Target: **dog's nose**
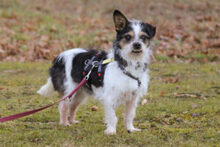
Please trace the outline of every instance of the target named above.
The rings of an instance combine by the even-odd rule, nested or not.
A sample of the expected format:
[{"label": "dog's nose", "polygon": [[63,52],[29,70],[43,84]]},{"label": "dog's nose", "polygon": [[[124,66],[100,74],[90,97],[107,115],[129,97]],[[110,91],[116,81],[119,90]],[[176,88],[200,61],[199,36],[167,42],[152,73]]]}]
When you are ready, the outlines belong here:
[{"label": "dog's nose", "polygon": [[136,41],[133,45],[133,48],[139,50],[141,48],[141,44],[137,42]]}]

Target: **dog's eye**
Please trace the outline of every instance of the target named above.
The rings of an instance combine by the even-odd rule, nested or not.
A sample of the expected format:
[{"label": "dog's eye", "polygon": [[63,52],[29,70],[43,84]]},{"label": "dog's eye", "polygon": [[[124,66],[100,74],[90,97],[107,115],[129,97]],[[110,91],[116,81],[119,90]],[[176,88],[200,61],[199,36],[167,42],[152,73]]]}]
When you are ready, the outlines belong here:
[{"label": "dog's eye", "polygon": [[123,37],[127,40],[125,41],[130,41],[131,39],[131,35],[126,35]]},{"label": "dog's eye", "polygon": [[147,39],[148,39],[150,38],[146,35],[141,35],[140,38],[141,39],[144,41]]}]

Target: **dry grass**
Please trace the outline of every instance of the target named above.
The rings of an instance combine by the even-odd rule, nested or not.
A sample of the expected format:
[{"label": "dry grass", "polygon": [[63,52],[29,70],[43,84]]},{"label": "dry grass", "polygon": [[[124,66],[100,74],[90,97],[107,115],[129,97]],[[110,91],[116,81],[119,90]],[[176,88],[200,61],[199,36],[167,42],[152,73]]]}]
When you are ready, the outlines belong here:
[{"label": "dry grass", "polygon": [[168,60],[192,62],[195,61],[205,62],[214,61],[219,61],[220,37],[220,15],[220,3],[216,0],[211,1],[203,0],[199,0],[191,1],[187,0],[181,1],[170,0],[162,1],[158,0],[154,1],[144,0],[126,1],[94,0],[96,1],[80,0],[45,0],[32,1],[26,0],[2,0],[0,3],[0,29],[1,27],[0,54],[1,60],[6,61],[31,61],[51,59],[60,52],[68,48],[78,47],[91,48],[95,48],[107,50],[111,47],[115,34],[112,19],[112,13],[114,9],[119,9],[125,13],[129,18],[134,18],[143,20],[157,26],[157,35],[155,39],[155,49],[156,59],[164,61]]}]

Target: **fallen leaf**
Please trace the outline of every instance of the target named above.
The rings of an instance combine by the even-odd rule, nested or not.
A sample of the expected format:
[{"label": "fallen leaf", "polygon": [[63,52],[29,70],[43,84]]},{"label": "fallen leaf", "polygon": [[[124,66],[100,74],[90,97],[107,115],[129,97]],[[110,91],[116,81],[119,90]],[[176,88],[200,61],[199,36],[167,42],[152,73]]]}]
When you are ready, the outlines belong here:
[{"label": "fallen leaf", "polygon": [[199,106],[196,104],[191,104],[191,108],[197,108]]},{"label": "fallen leaf", "polygon": [[213,42],[215,43],[210,43],[208,46],[208,48],[220,48],[220,42]]},{"label": "fallen leaf", "polygon": [[141,103],[141,105],[145,105],[147,103],[147,99],[143,99]]},{"label": "fallen leaf", "polygon": [[93,111],[97,111],[98,109],[98,107],[96,106],[94,106],[90,109]]},{"label": "fallen leaf", "polygon": [[178,75],[175,77],[171,77],[166,80],[167,83],[175,83],[179,82],[180,76]]},{"label": "fallen leaf", "polygon": [[187,114],[188,112],[189,111],[184,111],[183,114]]},{"label": "fallen leaf", "polygon": [[50,32],[52,32],[56,33],[57,32],[57,28],[54,26],[53,25],[50,29]]},{"label": "fallen leaf", "polygon": [[2,90],[6,88],[0,87],[0,90]]},{"label": "fallen leaf", "polygon": [[179,116],[176,120],[179,122],[183,122],[183,119],[180,117]]},{"label": "fallen leaf", "polygon": [[192,113],[192,117],[196,117],[199,116],[197,113]]},{"label": "fallen leaf", "polygon": [[164,91],[160,92],[160,96],[164,96],[166,93],[167,92]]},{"label": "fallen leaf", "polygon": [[180,89],[181,88],[178,84],[176,87],[176,89]]}]

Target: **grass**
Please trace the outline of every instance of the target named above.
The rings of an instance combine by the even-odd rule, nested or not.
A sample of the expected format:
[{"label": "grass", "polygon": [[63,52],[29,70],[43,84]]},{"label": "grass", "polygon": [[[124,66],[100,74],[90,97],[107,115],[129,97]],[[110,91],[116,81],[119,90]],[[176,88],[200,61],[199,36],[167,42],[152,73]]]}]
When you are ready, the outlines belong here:
[{"label": "grass", "polygon": [[[117,135],[111,136],[104,135],[105,126],[103,122],[103,113],[102,106],[97,102],[90,99],[86,103],[81,106],[77,114],[77,118],[82,123],[68,127],[63,127],[58,124],[59,120],[59,115],[57,105],[34,115],[0,124],[0,144],[7,147],[12,146],[78,146],[205,146],[219,146],[220,140],[220,95],[220,78],[219,73],[220,65],[212,63],[201,64],[197,63],[189,64],[183,64],[171,63],[167,64],[159,63],[151,65],[151,80],[148,95],[144,98],[149,101],[144,105],[139,105],[134,123],[136,127],[143,129],[138,133],[129,133],[125,130],[122,122],[123,116],[123,106],[119,107],[116,114],[119,118],[119,122],[117,128]],[[37,108],[53,102],[59,99],[58,96],[47,98],[37,95],[36,92],[46,80],[48,76],[48,69],[51,64],[47,62],[29,63],[5,62],[7,63],[0,63],[0,117]],[[98,106],[98,111],[91,111],[91,106]]]}]

